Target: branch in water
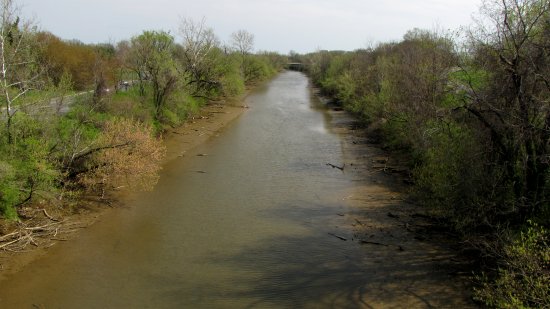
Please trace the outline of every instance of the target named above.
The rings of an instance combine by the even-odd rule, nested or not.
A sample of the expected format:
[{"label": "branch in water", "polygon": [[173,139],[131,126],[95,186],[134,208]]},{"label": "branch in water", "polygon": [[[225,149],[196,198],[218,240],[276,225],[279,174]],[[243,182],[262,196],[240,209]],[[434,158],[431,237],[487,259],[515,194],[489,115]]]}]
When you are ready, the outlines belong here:
[{"label": "branch in water", "polygon": [[342,171],[344,171],[345,165],[345,164],[341,167],[330,163],[326,163],[326,165],[332,167],[332,168],[336,168]]}]

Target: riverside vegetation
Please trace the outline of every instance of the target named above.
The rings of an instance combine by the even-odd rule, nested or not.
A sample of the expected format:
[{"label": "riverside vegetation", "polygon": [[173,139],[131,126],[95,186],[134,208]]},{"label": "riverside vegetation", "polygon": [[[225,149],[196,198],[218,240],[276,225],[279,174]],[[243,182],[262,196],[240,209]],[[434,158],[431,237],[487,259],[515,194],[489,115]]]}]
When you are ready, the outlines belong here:
[{"label": "riverside vegetation", "polygon": [[483,22],[465,31],[461,40],[437,31],[413,30],[408,32],[400,42],[381,44],[372,48],[352,52],[320,51],[305,55],[293,55],[293,62],[304,62],[311,79],[345,108],[362,118],[373,134],[377,134],[385,147],[404,153],[409,158],[414,197],[429,208],[432,214],[462,237],[464,246],[482,262],[477,278],[476,299],[495,307],[550,307],[550,251],[549,247],[550,145],[550,2],[531,0],[486,1],[481,9]]},{"label": "riverside vegetation", "polygon": [[167,128],[178,126],[195,115],[201,107],[214,100],[223,101],[241,95],[246,88],[270,77],[281,70],[287,59],[275,53],[262,52],[252,53],[254,46],[254,35],[244,30],[236,31],[227,44],[223,44],[203,20],[182,19],[177,36],[164,31],[145,31],[129,40],[113,44],[86,44],[76,41],[65,41],[48,32],[38,31],[34,25],[20,19],[17,3],[13,0],[1,0],[0,29],[0,102],[1,106],[0,149],[0,213],[3,219],[0,249],[18,251],[31,244],[37,244],[39,236],[57,234],[59,221],[55,218],[78,210],[85,200],[109,201],[108,194],[113,188],[150,189],[157,183],[160,164],[165,152],[161,137]]}]

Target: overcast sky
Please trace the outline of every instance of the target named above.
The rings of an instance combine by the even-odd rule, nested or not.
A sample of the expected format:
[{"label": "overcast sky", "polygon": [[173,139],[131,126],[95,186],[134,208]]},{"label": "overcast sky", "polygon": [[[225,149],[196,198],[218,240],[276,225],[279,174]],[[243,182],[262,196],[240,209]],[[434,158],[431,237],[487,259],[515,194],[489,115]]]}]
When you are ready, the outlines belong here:
[{"label": "overcast sky", "polygon": [[478,11],[480,0],[333,0],[124,0],[16,0],[21,4],[24,17],[33,17],[41,29],[49,31],[64,39],[77,39],[86,43],[118,42],[138,34],[145,30],[166,30],[175,35],[182,16],[198,20],[204,17],[208,25],[213,28],[222,41],[226,41],[233,31],[244,29],[255,35],[255,49],[287,53],[292,50],[302,53],[314,51],[318,49],[341,50],[353,50],[366,47],[377,43],[401,39],[405,32],[413,28],[433,29],[436,25],[441,28],[453,30],[471,23],[471,16]]}]

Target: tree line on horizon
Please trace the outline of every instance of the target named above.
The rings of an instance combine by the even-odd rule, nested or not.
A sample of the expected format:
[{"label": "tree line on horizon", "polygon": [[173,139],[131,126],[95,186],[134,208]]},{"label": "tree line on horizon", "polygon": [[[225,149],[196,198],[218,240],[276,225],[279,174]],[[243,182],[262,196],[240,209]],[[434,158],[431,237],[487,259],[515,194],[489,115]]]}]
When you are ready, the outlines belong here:
[{"label": "tree line on horizon", "polygon": [[484,264],[476,292],[477,299],[491,306],[501,308],[550,307],[550,251],[549,246],[550,204],[550,0],[491,0],[481,6],[482,17],[476,25],[464,31],[460,40],[446,32],[415,29],[407,32],[401,41],[381,44],[372,48],[353,51],[320,51],[304,55],[293,55],[290,61],[304,63],[313,82],[345,108],[359,116],[368,127],[371,135],[378,135],[383,145],[408,156],[415,199],[458,233]]}]

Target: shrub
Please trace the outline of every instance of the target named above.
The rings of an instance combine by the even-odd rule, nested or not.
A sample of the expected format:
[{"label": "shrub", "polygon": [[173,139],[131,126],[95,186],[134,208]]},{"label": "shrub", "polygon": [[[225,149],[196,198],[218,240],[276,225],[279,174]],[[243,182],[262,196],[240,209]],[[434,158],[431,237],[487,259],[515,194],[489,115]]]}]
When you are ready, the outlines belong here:
[{"label": "shrub", "polygon": [[165,107],[163,108],[161,120],[163,121],[163,124],[168,125],[174,127],[180,125],[190,117],[198,112],[205,103],[205,99],[191,96],[183,91],[176,91],[172,96],[167,102]]},{"label": "shrub", "polygon": [[136,119],[138,119],[143,122],[150,122],[153,117],[153,112],[151,106],[153,104],[146,104],[146,99],[139,95],[139,87],[131,87],[126,91],[120,91],[112,96],[108,102],[106,112],[117,117],[130,117]]},{"label": "shrub", "polygon": [[486,275],[479,278],[483,285],[475,290],[475,298],[489,306],[497,308],[550,308],[550,234],[547,229],[530,221],[526,229],[504,246],[503,253],[495,252],[501,256],[496,278]]},{"label": "shrub", "polygon": [[484,186],[485,168],[483,164],[483,153],[473,132],[463,125],[449,119],[431,121],[427,123],[424,129],[424,148],[416,150],[419,155],[419,161],[413,172],[415,183],[415,195],[422,197],[423,202],[443,216],[453,219],[457,227],[471,226],[481,222],[475,222],[485,215],[483,209],[471,209],[477,202],[477,198],[483,190]]},{"label": "shrub", "polygon": [[233,97],[237,96],[241,94],[245,91],[245,85],[243,79],[237,71],[231,72],[223,76],[222,80],[221,80],[223,95],[227,97]]},{"label": "shrub", "polygon": [[102,126],[102,130],[95,147],[81,155],[86,160],[78,175],[78,180],[89,189],[101,189],[124,186],[133,189],[145,190],[150,189],[157,183],[161,160],[164,154],[164,147],[161,141],[154,137],[151,127],[131,119],[113,119],[105,122]]},{"label": "shrub", "polygon": [[31,202],[38,197],[46,197],[56,190],[55,181],[59,175],[52,163],[50,152],[52,145],[49,141],[48,127],[22,113],[18,113],[14,116],[12,125],[13,143],[9,145],[3,138],[0,144],[0,211],[7,219],[17,219],[17,207],[27,202]]}]

